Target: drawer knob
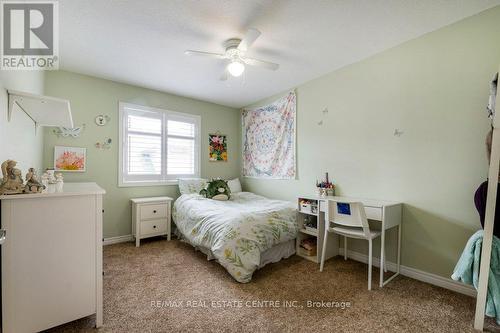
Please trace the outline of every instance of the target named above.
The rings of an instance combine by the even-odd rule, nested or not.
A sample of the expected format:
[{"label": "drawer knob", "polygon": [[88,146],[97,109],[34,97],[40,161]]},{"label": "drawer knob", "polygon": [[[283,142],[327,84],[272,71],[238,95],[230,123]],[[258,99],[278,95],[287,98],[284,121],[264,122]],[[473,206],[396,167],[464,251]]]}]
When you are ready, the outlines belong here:
[{"label": "drawer knob", "polygon": [[154,211],[152,212],[156,214],[157,211],[156,210],[152,210]]},{"label": "drawer knob", "polygon": [[153,228],[156,228],[156,225],[154,225]]}]

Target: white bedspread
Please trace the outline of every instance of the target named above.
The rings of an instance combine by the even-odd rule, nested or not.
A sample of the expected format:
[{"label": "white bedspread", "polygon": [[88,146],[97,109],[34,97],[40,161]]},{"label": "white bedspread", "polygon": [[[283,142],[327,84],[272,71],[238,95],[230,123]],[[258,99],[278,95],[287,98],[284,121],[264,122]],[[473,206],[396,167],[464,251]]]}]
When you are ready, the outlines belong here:
[{"label": "white bedspread", "polygon": [[239,282],[250,282],[253,273],[258,267],[260,263],[260,254],[273,246],[296,238],[297,231],[296,212],[295,206],[289,202],[273,200],[248,192],[232,193],[230,201],[218,201],[205,198],[197,194],[184,194],[175,201],[173,212],[173,219],[182,235],[193,245],[210,249],[221,265]]}]

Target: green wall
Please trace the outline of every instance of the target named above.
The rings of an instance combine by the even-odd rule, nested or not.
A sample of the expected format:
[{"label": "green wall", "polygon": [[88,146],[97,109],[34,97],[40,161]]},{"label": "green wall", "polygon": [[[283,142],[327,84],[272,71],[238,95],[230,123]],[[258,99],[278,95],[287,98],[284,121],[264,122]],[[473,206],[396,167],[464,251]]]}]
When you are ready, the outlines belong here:
[{"label": "green wall", "polygon": [[[328,171],[338,185],[337,194],[352,196],[403,201],[403,265],[449,277],[468,237],[481,226],[473,204],[473,195],[476,188],[486,178],[487,164],[484,152],[484,138],[489,125],[485,112],[490,79],[500,64],[500,6],[492,9],[296,87],[298,104],[297,125],[298,178],[292,181],[243,179],[244,189],[274,198],[293,200],[301,194],[313,194],[315,181]],[[240,175],[241,126],[239,113],[232,108],[73,73],[59,71],[46,73],[45,94],[70,99],[75,125],[86,124],[86,128],[80,138],[57,138],[49,128],[44,131],[44,168],[53,166],[53,145],[86,146],[88,157],[87,172],[79,174],[65,173],[65,181],[95,181],[107,190],[105,200],[104,236],[109,237],[131,234],[129,198],[133,197],[167,195],[178,197],[178,186],[165,186],[117,188],[118,150],[118,101],[122,101],[202,115],[202,176],[232,178]],[[215,130],[229,135],[229,163],[208,163],[206,136]],[[94,125],[94,117],[99,114],[110,115],[111,121],[105,128]],[[388,238],[388,259],[394,261],[395,233],[391,232]],[[93,145],[109,137],[114,140],[111,150],[99,150]],[[367,247],[362,242],[349,242],[350,249],[364,253]],[[262,105],[278,97],[278,95],[251,105]],[[401,136],[394,136],[395,128],[404,132]],[[326,108],[330,111],[325,115],[321,112]]]},{"label": "green wall", "polygon": [[[87,147],[87,171],[83,173],[64,173],[65,182],[76,182],[91,181],[96,182],[108,192],[104,198],[104,238],[131,234],[131,216],[129,198],[166,195],[175,198],[179,195],[177,186],[127,187],[118,188],[118,102],[121,101],[200,115],[202,124],[201,177],[218,177],[231,178],[238,177],[240,173],[239,154],[240,150],[238,132],[239,112],[234,109],[210,103],[151,90],[63,71],[47,72],[45,84],[45,93],[50,96],[65,98],[70,101],[75,126],[87,124],[80,138],[58,138],[50,128],[45,130],[44,149],[44,167],[53,167],[53,150],[55,145]],[[228,162],[208,162],[208,133],[218,131],[228,135]],[[111,116],[111,121],[105,126],[101,127],[94,124],[94,118],[100,114]],[[103,142],[107,137],[113,140],[111,150],[102,150],[95,148],[95,142]]]},{"label": "green wall", "polygon": [[[297,140],[298,179],[291,181],[244,179],[244,186],[247,190],[271,197],[293,200],[299,195],[313,193],[315,183],[327,170],[338,185],[337,194],[358,197],[398,200],[404,203],[402,261],[404,265],[448,277],[471,234],[481,226],[473,202],[474,189],[487,177],[487,162],[485,156],[484,139],[489,123],[485,114],[490,81],[500,64],[500,6],[492,9],[416,39],[297,87]],[[395,232],[389,236],[388,259],[394,260]],[[365,243],[349,242],[350,249],[367,254]],[[279,96],[274,96],[251,106],[263,105]],[[395,128],[404,131],[400,137],[394,135]],[[326,107],[330,111],[324,118],[322,112]],[[323,119],[323,125],[317,125]]]}]

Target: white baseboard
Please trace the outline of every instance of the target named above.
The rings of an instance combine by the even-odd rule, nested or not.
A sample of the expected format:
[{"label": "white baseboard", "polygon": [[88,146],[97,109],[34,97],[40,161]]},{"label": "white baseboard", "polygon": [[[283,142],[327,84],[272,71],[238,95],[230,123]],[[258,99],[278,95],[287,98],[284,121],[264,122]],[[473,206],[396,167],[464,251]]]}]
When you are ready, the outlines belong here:
[{"label": "white baseboard", "polygon": [[[467,295],[475,298],[478,292],[471,286],[455,281],[450,278],[446,278],[441,276],[430,273],[413,268],[402,265],[400,267],[400,274],[411,278],[437,286],[456,292]],[[368,263],[368,256],[358,252],[347,250],[347,257],[353,260],[365,263]],[[387,269],[390,271],[396,271],[397,264],[387,261]],[[379,258],[373,257],[373,265],[379,268],[380,264]],[[343,256],[344,252],[342,247],[339,250],[339,254]]]},{"label": "white baseboard", "polygon": [[126,242],[133,241],[134,239],[133,235],[122,235],[124,236],[120,236],[105,238],[103,240],[103,244],[104,246],[114,244]]}]

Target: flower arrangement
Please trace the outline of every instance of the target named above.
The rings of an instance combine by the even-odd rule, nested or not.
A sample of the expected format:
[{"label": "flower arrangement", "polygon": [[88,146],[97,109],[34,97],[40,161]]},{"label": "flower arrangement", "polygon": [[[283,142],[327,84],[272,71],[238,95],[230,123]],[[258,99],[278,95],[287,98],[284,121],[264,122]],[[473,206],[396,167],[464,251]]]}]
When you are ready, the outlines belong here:
[{"label": "flower arrangement", "polygon": [[214,134],[209,134],[209,161],[227,161],[227,139],[226,135]]},{"label": "flower arrangement", "polygon": [[325,180],[320,182],[316,180],[316,184],[318,195],[323,196],[332,196],[334,195],[335,185],[331,182],[329,180],[329,176],[327,171],[325,174]]}]

